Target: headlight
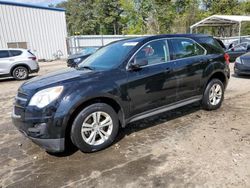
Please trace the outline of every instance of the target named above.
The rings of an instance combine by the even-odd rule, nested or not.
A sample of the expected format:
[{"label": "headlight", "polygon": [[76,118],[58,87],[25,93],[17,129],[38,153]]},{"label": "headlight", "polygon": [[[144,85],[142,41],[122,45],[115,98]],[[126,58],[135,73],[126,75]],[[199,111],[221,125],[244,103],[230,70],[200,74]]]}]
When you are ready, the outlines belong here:
[{"label": "headlight", "polygon": [[236,57],[235,63],[242,64],[241,58],[239,56],[237,59]]},{"label": "headlight", "polygon": [[76,58],[75,60],[74,58],[74,63],[78,63],[81,62],[82,59],[80,58]]},{"label": "headlight", "polygon": [[29,106],[37,106],[38,108],[42,108],[46,106],[59,97],[63,90],[63,86],[55,86],[57,87],[53,87],[42,90],[34,94],[29,103]]}]

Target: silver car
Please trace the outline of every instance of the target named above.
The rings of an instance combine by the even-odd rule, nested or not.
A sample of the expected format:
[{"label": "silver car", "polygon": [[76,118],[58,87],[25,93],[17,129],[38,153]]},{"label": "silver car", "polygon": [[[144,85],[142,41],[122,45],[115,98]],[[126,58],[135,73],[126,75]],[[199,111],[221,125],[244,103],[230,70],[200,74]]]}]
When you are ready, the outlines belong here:
[{"label": "silver car", "polygon": [[16,48],[14,49],[0,49],[0,77],[11,76],[18,80],[22,80],[26,79],[29,75],[30,73],[34,73],[39,71],[39,66],[36,60],[36,56],[29,50]]}]

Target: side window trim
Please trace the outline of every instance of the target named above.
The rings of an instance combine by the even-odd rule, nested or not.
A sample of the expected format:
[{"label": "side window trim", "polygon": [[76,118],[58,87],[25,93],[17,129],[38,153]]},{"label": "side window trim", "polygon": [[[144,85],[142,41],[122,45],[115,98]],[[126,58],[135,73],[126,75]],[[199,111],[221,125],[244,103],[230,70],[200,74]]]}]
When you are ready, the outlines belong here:
[{"label": "side window trim", "polygon": [[[126,70],[130,70],[129,68],[129,64],[130,64],[132,60],[140,50],[150,43],[152,42],[159,41],[164,41],[166,43],[167,49],[166,49],[167,51],[166,52],[170,53],[169,49],[168,40],[170,38],[161,38],[157,39],[151,40],[142,45],[139,49],[136,50],[136,51],[131,57],[128,62],[126,66]],[[170,55],[169,53],[169,57],[168,59],[170,60],[163,62],[154,64],[143,66],[142,68],[146,67],[151,66],[157,65],[169,62],[171,62]],[[165,59],[166,58],[166,54],[163,55],[165,55]],[[165,53],[165,51],[163,52]]]},{"label": "side window trim", "polygon": [[[174,37],[170,38],[164,38],[156,39],[149,41],[144,44],[138,49],[136,51],[131,57],[128,62],[126,66],[126,70],[130,70],[129,68],[129,64],[130,64],[132,60],[135,56],[141,49],[147,45],[152,42],[161,40],[165,40],[166,44],[166,45],[168,48],[169,57],[169,61],[167,61],[168,63],[175,62],[176,60],[185,59],[191,58],[199,56],[207,55],[207,50],[200,44],[193,39],[192,38],[180,37]],[[174,60],[173,58],[172,60],[172,56],[173,48],[171,44],[169,42],[170,39],[187,39],[192,41],[202,48],[204,50],[204,54],[200,55],[193,56],[189,57],[182,58]],[[164,62],[150,65],[143,66],[142,68],[145,67],[152,66],[156,65],[163,64],[163,63]],[[165,61],[164,63],[166,63]]]}]

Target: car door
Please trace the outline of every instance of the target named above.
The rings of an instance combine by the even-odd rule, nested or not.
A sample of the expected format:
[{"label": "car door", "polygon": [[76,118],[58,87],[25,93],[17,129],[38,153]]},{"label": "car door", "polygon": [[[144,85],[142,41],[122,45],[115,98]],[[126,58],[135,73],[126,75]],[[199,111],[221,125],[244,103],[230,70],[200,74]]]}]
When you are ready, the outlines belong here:
[{"label": "car door", "polygon": [[201,65],[207,61],[205,56],[204,55],[206,54],[206,50],[198,44],[198,43],[191,39],[183,38],[174,38],[169,40],[168,39],[170,48],[171,58],[175,64],[175,70],[174,70],[177,82],[177,101],[179,101],[191,98],[200,94],[202,74],[203,74],[203,66]]},{"label": "car door", "polygon": [[137,114],[160,107],[166,104],[175,102],[176,94],[176,82],[174,78],[173,66],[175,65],[168,61],[170,59],[168,47],[166,39],[161,39],[147,43],[135,54],[129,64],[131,63],[136,59],[144,60],[147,61],[147,65],[139,68],[140,69],[129,69],[127,72],[128,83],[127,86],[128,95],[130,99],[131,103],[131,115]]},{"label": "car door", "polygon": [[8,50],[0,50],[0,74],[9,74],[10,70],[10,55]]}]

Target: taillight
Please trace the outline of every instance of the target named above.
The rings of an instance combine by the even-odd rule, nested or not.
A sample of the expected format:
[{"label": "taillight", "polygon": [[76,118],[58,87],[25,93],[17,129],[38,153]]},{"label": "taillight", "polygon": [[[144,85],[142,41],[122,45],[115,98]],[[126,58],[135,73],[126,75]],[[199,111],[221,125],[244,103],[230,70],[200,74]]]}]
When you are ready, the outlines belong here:
[{"label": "taillight", "polygon": [[29,57],[29,59],[31,59],[35,61],[36,59],[36,57]]},{"label": "taillight", "polygon": [[225,60],[228,65],[230,64],[230,58],[229,54],[225,53],[224,56]]}]

